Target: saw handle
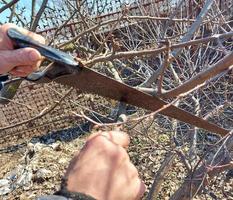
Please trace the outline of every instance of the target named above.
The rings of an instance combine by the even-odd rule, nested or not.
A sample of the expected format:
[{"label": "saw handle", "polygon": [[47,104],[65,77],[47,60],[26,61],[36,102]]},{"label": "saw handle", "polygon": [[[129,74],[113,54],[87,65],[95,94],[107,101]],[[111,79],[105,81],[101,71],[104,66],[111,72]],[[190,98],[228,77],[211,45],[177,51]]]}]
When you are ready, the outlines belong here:
[{"label": "saw handle", "polygon": [[15,28],[10,28],[7,33],[8,36],[12,41],[15,48],[21,48],[30,47],[35,49],[39,51],[41,55],[48,59],[49,60],[57,63],[63,65],[73,66],[77,66],[78,64],[73,58],[73,57],[68,54],[51,47],[45,45],[38,42],[34,40],[28,36],[23,34]]},{"label": "saw handle", "polygon": [[[15,95],[23,79],[39,83],[44,83],[49,82],[53,79],[62,74],[70,73],[70,68],[75,68],[75,70],[80,69],[78,64],[73,58],[73,57],[68,54],[48,46],[42,44],[34,40],[30,37],[22,33],[18,30],[14,28],[10,28],[7,32],[8,37],[11,39],[15,48],[23,48],[30,47],[35,49],[40,52],[40,54],[49,60],[58,64],[59,65],[52,66],[51,69],[48,67],[43,70],[32,73],[24,78],[17,78],[9,80],[7,75],[0,78],[0,104],[6,104],[10,102],[9,99],[12,99]],[[50,69],[50,77],[45,76]]]}]

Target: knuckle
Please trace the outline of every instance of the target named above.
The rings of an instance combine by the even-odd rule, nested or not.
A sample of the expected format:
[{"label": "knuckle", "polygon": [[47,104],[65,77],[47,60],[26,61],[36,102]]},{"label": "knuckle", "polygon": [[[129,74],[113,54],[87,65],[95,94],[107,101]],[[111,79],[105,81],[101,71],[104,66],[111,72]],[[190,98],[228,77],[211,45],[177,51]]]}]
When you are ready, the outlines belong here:
[{"label": "knuckle", "polygon": [[16,50],[17,52],[17,53],[15,57],[15,63],[19,63],[19,65],[26,64],[30,64],[30,61],[28,55],[28,49],[26,48],[21,49]]},{"label": "knuckle", "polygon": [[16,24],[11,23],[7,23],[0,26],[0,31],[3,31],[1,32],[6,33],[9,28],[16,28],[23,32],[23,33],[27,34],[37,41],[43,44],[45,44],[46,41],[44,37],[35,33],[29,31],[23,28],[18,27]]},{"label": "knuckle", "polygon": [[29,48],[21,48],[23,49],[18,49],[19,54],[17,55],[18,59],[18,62],[22,65],[29,65],[31,66],[36,65],[36,64],[39,60],[40,59],[40,55],[35,49]]},{"label": "knuckle", "polygon": [[131,176],[132,178],[137,177],[139,177],[139,173],[136,167],[130,162],[128,166],[129,171],[131,172]]},{"label": "knuckle", "polygon": [[105,137],[101,135],[98,135],[96,136],[90,140],[87,141],[88,144],[94,147],[102,148],[103,149],[108,148],[109,144],[108,146],[108,139],[107,141]]},{"label": "knuckle", "polygon": [[2,24],[1,29],[6,30],[12,27],[16,27],[16,25],[12,23],[7,23],[3,25]]},{"label": "knuckle", "polygon": [[127,162],[129,159],[129,157],[127,153],[123,147],[118,146],[113,150],[112,155],[117,163]]}]

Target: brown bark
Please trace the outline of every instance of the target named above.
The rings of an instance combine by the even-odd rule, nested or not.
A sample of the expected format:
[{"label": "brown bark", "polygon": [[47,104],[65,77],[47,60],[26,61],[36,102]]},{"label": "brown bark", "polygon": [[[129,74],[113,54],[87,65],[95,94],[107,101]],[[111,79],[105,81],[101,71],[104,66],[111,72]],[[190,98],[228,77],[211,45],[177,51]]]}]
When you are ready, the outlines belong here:
[{"label": "brown bark", "polygon": [[215,64],[206,70],[202,72],[201,72],[192,78],[176,88],[167,92],[164,93],[160,96],[167,98],[176,97],[182,94],[190,91],[203,84],[205,84],[206,81],[214,77],[224,71],[232,68],[233,64],[233,51],[226,56]]},{"label": "brown bark", "polygon": [[210,157],[209,159],[196,170],[191,174],[188,175],[185,179],[185,180],[179,189],[174,193],[170,199],[171,200],[188,200],[192,199],[195,195],[200,193],[204,187],[204,186],[208,184],[208,180],[209,180],[220,173],[228,169],[233,169],[233,163],[231,159],[227,154],[227,150],[229,151],[233,149],[233,134],[229,134],[229,135],[225,140],[224,144],[223,144],[215,155]]},{"label": "brown bark", "polygon": [[12,1],[1,8],[0,9],[0,13],[1,13],[15,4],[20,0],[12,0]]},{"label": "brown bark", "polygon": [[45,9],[48,2],[48,0],[43,0],[42,4],[38,12],[34,18],[31,25],[30,30],[32,31],[36,31],[36,29],[40,20],[41,17]]}]

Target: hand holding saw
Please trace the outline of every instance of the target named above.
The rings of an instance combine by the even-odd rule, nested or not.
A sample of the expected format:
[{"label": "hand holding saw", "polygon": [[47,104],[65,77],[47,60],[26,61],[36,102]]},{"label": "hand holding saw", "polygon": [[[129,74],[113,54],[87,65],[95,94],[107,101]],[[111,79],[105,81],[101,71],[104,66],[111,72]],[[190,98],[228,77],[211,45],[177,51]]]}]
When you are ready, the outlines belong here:
[{"label": "hand holding saw", "polygon": [[29,47],[37,49],[44,57],[53,62],[53,63],[43,70],[31,74],[25,78],[18,78],[9,80],[7,75],[0,76],[0,103],[4,104],[10,102],[6,99],[11,99],[13,98],[20,83],[25,79],[32,82],[40,84],[43,83],[48,83],[53,81],[58,83],[76,88],[83,92],[95,94],[115,100],[124,102],[131,105],[152,111],[156,111],[164,107],[166,108],[159,112],[161,114],[209,131],[224,136],[231,131],[220,127],[194,115],[173,105],[165,106],[169,105],[165,101],[138,90],[123,83],[117,81],[93,70],[84,66],[83,64],[76,61],[68,54],[48,46],[39,43],[33,40],[29,37],[21,33],[16,29],[12,28],[8,30],[8,37],[13,41],[15,48],[22,48]]}]

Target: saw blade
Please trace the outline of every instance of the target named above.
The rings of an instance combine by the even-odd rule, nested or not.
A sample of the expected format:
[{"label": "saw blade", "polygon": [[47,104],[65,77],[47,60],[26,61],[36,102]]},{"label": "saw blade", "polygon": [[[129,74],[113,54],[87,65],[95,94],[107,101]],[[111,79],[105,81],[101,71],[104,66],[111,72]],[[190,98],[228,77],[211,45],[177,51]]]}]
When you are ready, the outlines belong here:
[{"label": "saw blade", "polygon": [[65,75],[57,78],[53,80],[53,81],[76,88],[84,92],[95,94],[105,97],[124,102],[131,105],[142,108],[152,111],[156,111],[164,107],[167,107],[160,112],[163,115],[170,117],[208,131],[222,135],[226,135],[229,131],[205,120],[192,114],[173,105],[165,106],[169,105],[164,101],[154,96],[147,94],[118,81],[104,75],[84,66],[83,66],[81,70],[70,75]]}]

